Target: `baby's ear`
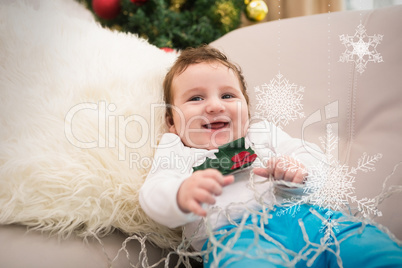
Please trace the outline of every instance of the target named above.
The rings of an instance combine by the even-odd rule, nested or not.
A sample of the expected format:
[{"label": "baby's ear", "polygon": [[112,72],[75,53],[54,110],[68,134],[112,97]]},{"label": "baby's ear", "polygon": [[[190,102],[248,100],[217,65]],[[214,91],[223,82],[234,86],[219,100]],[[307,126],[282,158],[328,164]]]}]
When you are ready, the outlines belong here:
[{"label": "baby's ear", "polygon": [[166,123],[169,129],[169,132],[172,133],[177,134],[176,129],[174,125],[173,117],[169,115],[166,115]]}]

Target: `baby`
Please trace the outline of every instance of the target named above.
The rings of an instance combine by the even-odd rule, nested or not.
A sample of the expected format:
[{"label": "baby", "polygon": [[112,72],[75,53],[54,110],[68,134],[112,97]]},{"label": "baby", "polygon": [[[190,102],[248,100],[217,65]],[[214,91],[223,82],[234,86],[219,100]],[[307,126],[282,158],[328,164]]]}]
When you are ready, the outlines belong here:
[{"label": "baby", "polygon": [[[204,266],[255,267],[282,267],[288,264],[305,266],[307,260],[312,258],[318,249],[306,243],[298,219],[303,219],[305,232],[314,243],[321,244],[323,235],[319,231],[323,221],[313,213],[311,205],[302,205],[296,217],[274,214],[285,197],[303,195],[303,182],[324,157],[317,146],[294,139],[267,121],[250,122],[249,101],[243,76],[240,69],[218,50],[208,46],[184,50],[166,76],[163,84],[166,107],[166,122],[170,132],[163,135],[156,151],[152,168],[141,190],[139,199],[142,208],[152,219],[170,228],[185,226],[184,233],[191,241],[193,248],[198,251],[206,250],[211,242],[211,235],[223,245],[231,244],[231,251],[220,255],[222,248],[216,248],[211,254],[204,256]],[[373,266],[379,264],[402,265],[401,248],[386,235],[373,226],[367,225],[362,235],[356,232],[362,224],[358,222],[341,222],[346,225],[340,228],[339,239],[349,236],[340,246],[341,254],[335,254],[335,249],[327,249],[328,254],[315,255],[315,267],[325,267],[334,264]],[[263,222],[263,234],[256,240],[252,226]],[[361,254],[356,259],[354,243],[362,244]],[[376,243],[382,243],[381,249],[367,242],[375,236]],[[332,219],[342,218],[343,214],[339,212],[332,212]],[[240,237],[235,231],[241,221],[243,226]],[[315,208],[323,218],[328,210]],[[315,149],[307,151],[306,145]],[[244,254],[239,258],[239,251]],[[372,258],[373,254],[380,259]]]}]

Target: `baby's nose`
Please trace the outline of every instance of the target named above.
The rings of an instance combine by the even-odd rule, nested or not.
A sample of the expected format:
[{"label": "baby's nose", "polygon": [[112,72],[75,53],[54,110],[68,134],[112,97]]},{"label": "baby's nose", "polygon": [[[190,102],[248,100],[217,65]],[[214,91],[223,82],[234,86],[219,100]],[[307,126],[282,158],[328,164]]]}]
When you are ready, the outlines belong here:
[{"label": "baby's nose", "polygon": [[225,110],[225,106],[224,105],[220,99],[210,99],[207,104],[206,109],[207,112],[210,113],[216,113],[223,112]]}]

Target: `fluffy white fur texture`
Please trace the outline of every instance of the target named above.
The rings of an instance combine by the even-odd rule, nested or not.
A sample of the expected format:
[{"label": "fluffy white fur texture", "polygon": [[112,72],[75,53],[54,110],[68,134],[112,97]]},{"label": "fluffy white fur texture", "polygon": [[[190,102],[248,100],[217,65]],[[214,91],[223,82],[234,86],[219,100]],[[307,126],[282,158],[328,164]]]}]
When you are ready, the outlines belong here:
[{"label": "fluffy white fur texture", "polygon": [[177,233],[157,224],[145,216],[138,203],[138,191],[146,176],[154,150],[152,145],[164,130],[163,108],[151,109],[151,104],[162,102],[162,79],[177,56],[162,51],[134,35],[119,33],[104,29],[94,21],[81,19],[67,15],[60,0],[47,0],[34,5],[19,2],[0,5],[0,207],[0,224],[18,223],[66,237],[73,233],[83,236],[105,235],[117,228],[127,233],[153,233],[160,234],[167,239],[151,236],[154,243],[164,248],[181,239]]}]

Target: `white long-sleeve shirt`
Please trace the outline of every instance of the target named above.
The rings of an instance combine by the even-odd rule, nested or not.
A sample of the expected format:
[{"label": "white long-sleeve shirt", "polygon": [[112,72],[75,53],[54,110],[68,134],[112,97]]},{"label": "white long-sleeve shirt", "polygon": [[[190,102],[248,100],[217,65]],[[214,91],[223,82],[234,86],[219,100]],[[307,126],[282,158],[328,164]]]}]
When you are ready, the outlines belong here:
[{"label": "white long-sleeve shirt", "polygon": [[[209,150],[186,147],[177,135],[170,133],[163,135],[155,154],[152,167],[140,191],[139,200],[141,206],[148,216],[157,222],[171,228],[185,225],[185,236],[190,237],[199,227],[201,217],[190,213],[183,213],[177,205],[177,193],[183,181],[191,176],[194,167],[200,165],[208,158],[216,158],[215,154],[219,149]],[[250,168],[236,173],[234,183],[224,187],[222,194],[216,197],[216,202],[209,217],[210,222],[214,230],[228,224],[228,217],[235,220],[242,218],[245,208],[257,209],[261,208],[261,200],[256,200],[256,196],[263,196],[262,202],[266,204],[272,204],[276,199],[273,193],[273,184],[268,182],[257,184],[267,179],[255,175],[250,179]],[[292,138],[286,133],[272,124],[264,121],[250,125],[245,139],[246,147],[250,147],[254,150],[258,157],[250,167],[262,167],[267,160],[274,156],[290,156],[296,159],[309,169],[309,167],[318,166],[319,161],[323,161],[323,156],[318,146]],[[206,240],[205,227],[199,230],[197,236],[192,238],[192,246],[199,251]],[[302,184],[300,188],[294,188],[280,187],[280,191],[295,195],[303,194]],[[258,185],[254,190],[250,185]]]}]

